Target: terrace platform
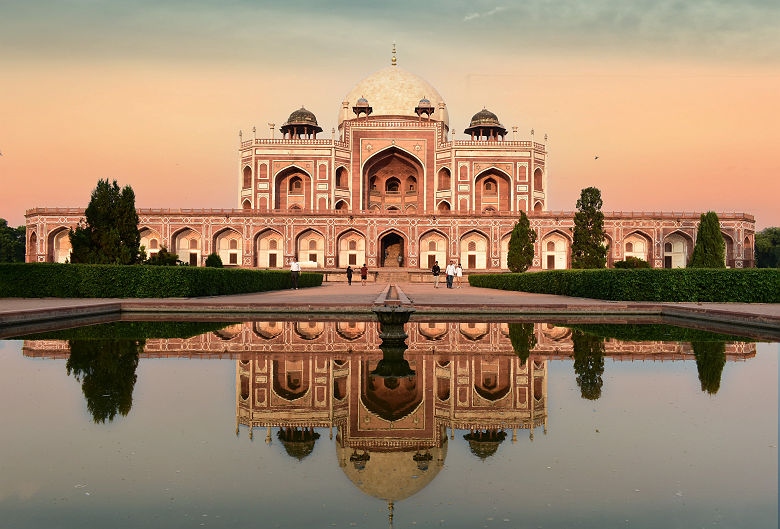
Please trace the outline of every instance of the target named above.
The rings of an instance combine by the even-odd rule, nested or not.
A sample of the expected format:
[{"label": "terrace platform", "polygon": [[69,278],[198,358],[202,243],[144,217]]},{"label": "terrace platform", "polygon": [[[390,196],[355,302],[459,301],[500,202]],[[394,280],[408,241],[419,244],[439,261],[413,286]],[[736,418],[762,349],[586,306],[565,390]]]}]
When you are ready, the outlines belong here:
[{"label": "terrace platform", "polygon": [[[471,287],[464,281],[462,288],[447,289],[443,280],[438,289],[427,283],[392,283],[396,288],[392,297],[415,308],[414,319],[499,319],[507,321],[539,320],[552,321],[562,318],[574,318],[590,322],[645,319],[686,326],[705,327],[709,330],[734,333],[758,339],[780,340],[780,304],[619,302],[540,294],[523,293]],[[26,299],[10,298],[0,299],[0,337],[15,336],[27,332],[72,326],[78,324],[132,318],[220,319],[242,317],[250,319],[272,314],[306,318],[314,316],[331,319],[352,314],[372,317],[375,304],[384,304],[390,284],[385,282],[370,282],[363,287],[358,279],[350,287],[345,283],[325,283],[320,287],[224,296],[188,298],[105,299]]]}]

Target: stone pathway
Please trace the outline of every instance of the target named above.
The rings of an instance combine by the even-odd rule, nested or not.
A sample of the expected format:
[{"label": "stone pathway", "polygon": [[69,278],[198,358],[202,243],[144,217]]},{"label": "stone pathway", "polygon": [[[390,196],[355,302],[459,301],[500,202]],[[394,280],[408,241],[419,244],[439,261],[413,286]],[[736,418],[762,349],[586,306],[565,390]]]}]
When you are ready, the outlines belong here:
[{"label": "stone pathway", "polygon": [[[224,296],[189,298],[103,299],[0,299],[0,328],[81,317],[116,315],[120,313],[194,313],[203,314],[234,313],[251,315],[273,313],[298,314],[302,313],[337,314],[349,312],[370,313],[374,303],[381,301],[388,284],[372,283],[362,286],[359,281],[350,286],[345,283],[325,283],[320,287]],[[472,287],[465,284],[460,288],[447,289],[443,282],[437,290],[431,283],[401,283],[396,285],[404,302],[410,301],[419,316],[491,315],[540,316],[624,316],[629,315],[664,316],[764,328],[780,337],[780,304],[615,302],[562,296],[505,291]]]}]

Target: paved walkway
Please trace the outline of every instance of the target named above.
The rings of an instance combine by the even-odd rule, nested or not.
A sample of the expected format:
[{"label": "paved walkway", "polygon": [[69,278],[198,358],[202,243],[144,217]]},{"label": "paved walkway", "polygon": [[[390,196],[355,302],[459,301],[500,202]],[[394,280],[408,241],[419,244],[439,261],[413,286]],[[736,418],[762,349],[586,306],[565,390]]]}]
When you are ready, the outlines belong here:
[{"label": "paved walkway", "polygon": [[[98,299],[0,299],[0,327],[71,318],[135,312],[198,313],[242,313],[246,314],[279,313],[297,314],[301,313],[338,314],[349,312],[370,312],[375,302],[380,301],[388,284],[369,283],[364,287],[357,282],[350,286],[345,283],[326,283],[320,287],[236,295],[194,298]],[[429,283],[402,283],[397,286],[409,299],[419,315],[453,315],[453,309],[462,314],[543,315],[573,316],[600,315],[640,315],[698,319],[727,324],[763,327],[780,336],[780,304],[617,302],[541,294],[535,294],[471,287],[465,284],[461,288],[446,289],[443,282],[437,290]]]}]

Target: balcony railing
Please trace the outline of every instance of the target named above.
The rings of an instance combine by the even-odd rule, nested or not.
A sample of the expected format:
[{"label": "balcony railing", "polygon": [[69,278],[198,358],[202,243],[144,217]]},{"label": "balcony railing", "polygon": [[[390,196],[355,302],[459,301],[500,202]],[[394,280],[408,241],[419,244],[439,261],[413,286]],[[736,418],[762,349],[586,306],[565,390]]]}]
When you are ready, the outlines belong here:
[{"label": "balcony railing", "polygon": [[[292,212],[277,210],[262,211],[258,210],[199,208],[137,208],[137,214],[144,215],[233,216],[272,216],[307,215],[330,216],[336,214],[379,216],[386,215],[386,211],[365,210],[347,211],[299,209]],[[644,218],[655,220],[660,219],[695,221],[700,220],[701,212],[660,212],[656,211],[646,212],[629,211],[621,212],[603,212],[606,219]],[[33,208],[26,211],[25,216],[46,215],[75,216],[84,216],[84,208]],[[569,219],[574,217],[575,211],[562,211],[528,212],[529,218],[556,218]],[[428,216],[471,217],[482,213],[471,211],[450,211],[446,212],[430,211],[426,213],[419,212],[409,216]],[[742,220],[754,222],[755,218],[752,214],[741,212],[716,212],[721,220]],[[495,217],[518,218],[519,212],[498,211],[491,214]]]}]

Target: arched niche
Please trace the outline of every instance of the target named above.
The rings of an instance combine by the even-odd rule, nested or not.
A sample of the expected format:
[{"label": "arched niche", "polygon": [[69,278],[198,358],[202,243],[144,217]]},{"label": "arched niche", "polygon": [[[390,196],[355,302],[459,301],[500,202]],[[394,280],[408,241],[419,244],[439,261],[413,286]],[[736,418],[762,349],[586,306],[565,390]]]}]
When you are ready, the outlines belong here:
[{"label": "arched niche", "polygon": [[139,231],[140,237],[140,246],[144,246],[147,257],[148,258],[155,256],[164,245],[159,232],[150,228],[143,228]]},{"label": "arched niche", "polygon": [[340,234],[337,239],[338,257],[338,266],[345,269],[347,266],[358,267],[367,262],[366,257],[366,241],[365,236],[356,230],[351,229]]},{"label": "arched niche", "polygon": [[651,263],[651,255],[652,245],[651,238],[641,231],[635,231],[624,237],[623,242],[623,258],[634,257]]},{"label": "arched niche", "polygon": [[475,179],[475,210],[479,212],[490,210],[498,212],[511,210],[511,177],[506,173],[495,168],[490,168],[478,174]]},{"label": "arched niche", "polygon": [[420,259],[419,264],[420,268],[429,270],[433,267],[434,262],[438,261],[439,265],[443,270],[446,266],[447,258],[448,238],[440,232],[435,230],[431,230],[422,235],[420,239],[419,246]]},{"label": "arched niche", "polygon": [[363,180],[364,184],[363,209],[369,209],[376,206],[383,210],[389,210],[392,206],[402,211],[412,204],[419,210],[423,210],[422,196],[419,192],[419,183],[423,182],[424,172],[423,166],[417,157],[397,147],[392,147],[377,152],[367,160],[363,167]]},{"label": "arched niche", "polygon": [[255,266],[261,268],[284,268],[283,236],[280,233],[272,229],[266,229],[257,234],[254,239],[255,256],[254,261]]},{"label": "arched niche", "polygon": [[201,235],[197,232],[190,228],[183,228],[172,235],[172,246],[175,248],[174,252],[178,255],[178,259],[191,266],[200,266],[202,260],[203,244]]},{"label": "arched niche", "polygon": [[484,269],[488,268],[488,262],[489,240],[487,236],[480,232],[476,231],[471,231],[463,236],[460,241],[460,261],[461,265],[464,269],[473,270]]},{"label": "arched niche", "polygon": [[214,250],[219,256],[224,266],[239,266],[242,262],[243,240],[239,232],[231,228],[226,228],[214,234],[213,246]]},{"label": "arched niche", "polygon": [[324,236],[315,230],[309,229],[303,232],[297,237],[296,244],[296,251],[298,259],[301,263],[305,263],[305,266],[321,268],[325,266],[325,240]]},{"label": "arched niche", "polygon": [[570,240],[560,232],[554,231],[544,236],[541,240],[542,268],[546,270],[561,269],[569,268]]},{"label": "arched niche", "polygon": [[296,208],[302,210],[307,209],[311,203],[311,179],[310,175],[301,169],[295,166],[291,166],[279,172],[274,179],[274,208],[283,211],[288,211]]},{"label": "arched niche", "polygon": [[666,236],[663,241],[663,252],[664,268],[682,268],[686,267],[691,250],[693,246],[693,242],[688,235],[682,232],[676,231]]}]

